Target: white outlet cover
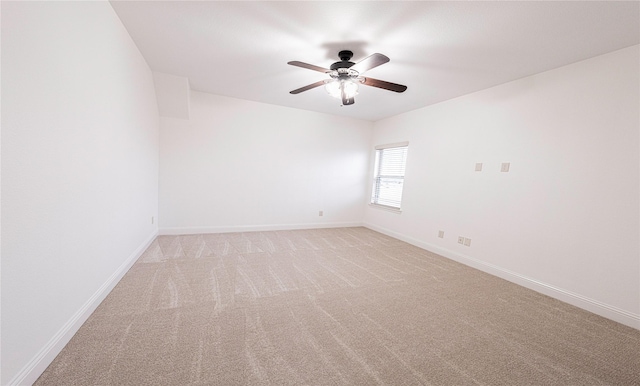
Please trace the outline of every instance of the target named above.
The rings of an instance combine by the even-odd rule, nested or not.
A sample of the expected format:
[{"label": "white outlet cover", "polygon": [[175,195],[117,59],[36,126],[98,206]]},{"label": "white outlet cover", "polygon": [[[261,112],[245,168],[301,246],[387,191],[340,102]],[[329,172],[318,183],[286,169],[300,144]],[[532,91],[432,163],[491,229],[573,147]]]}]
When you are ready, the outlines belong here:
[{"label": "white outlet cover", "polygon": [[466,246],[470,246],[471,242],[471,239],[469,238],[464,238],[464,245]]},{"label": "white outlet cover", "polygon": [[475,171],[480,172],[478,171],[482,171],[483,163],[476,163],[475,166]]},{"label": "white outlet cover", "polygon": [[458,239],[458,243],[460,244],[464,244],[464,240],[465,238],[461,236],[459,236]]},{"label": "white outlet cover", "polygon": [[444,238],[444,231],[440,230],[438,233],[438,237],[440,238]]},{"label": "white outlet cover", "polygon": [[510,167],[510,163],[502,163],[501,166],[501,172],[509,172]]}]

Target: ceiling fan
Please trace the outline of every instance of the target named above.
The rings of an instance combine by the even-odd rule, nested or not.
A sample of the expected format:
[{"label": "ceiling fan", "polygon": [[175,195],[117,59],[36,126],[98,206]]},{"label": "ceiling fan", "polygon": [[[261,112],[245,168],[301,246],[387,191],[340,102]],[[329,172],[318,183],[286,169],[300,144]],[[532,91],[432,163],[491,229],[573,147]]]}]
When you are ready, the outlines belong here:
[{"label": "ceiling fan", "polygon": [[390,61],[388,57],[379,53],[375,53],[367,57],[356,63],[350,61],[354,52],[347,50],[343,50],[338,53],[340,61],[333,63],[329,69],[297,61],[290,61],[288,64],[324,73],[330,76],[330,79],[325,79],[297,89],[289,92],[292,94],[296,94],[324,85],[328,93],[332,96],[342,100],[342,105],[351,105],[355,103],[354,97],[358,94],[358,85],[361,84],[401,93],[407,89],[407,86],[388,82],[368,77],[364,77],[360,75],[367,71]]}]

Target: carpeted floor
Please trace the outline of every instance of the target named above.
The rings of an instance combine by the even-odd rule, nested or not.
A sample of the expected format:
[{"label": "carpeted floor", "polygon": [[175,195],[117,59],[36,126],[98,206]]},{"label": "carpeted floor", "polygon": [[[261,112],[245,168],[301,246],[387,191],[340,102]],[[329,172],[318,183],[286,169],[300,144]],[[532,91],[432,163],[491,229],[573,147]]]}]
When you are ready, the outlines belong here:
[{"label": "carpeted floor", "polygon": [[365,228],[328,229],[158,237],[37,381],[36,385],[487,385],[640,385],[640,332]]}]

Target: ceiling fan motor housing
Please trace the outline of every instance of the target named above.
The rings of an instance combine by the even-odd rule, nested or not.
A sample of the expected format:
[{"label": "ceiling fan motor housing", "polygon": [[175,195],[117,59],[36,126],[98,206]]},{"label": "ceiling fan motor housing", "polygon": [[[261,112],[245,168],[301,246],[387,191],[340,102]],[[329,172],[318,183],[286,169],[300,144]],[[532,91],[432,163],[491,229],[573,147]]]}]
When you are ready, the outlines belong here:
[{"label": "ceiling fan motor housing", "polygon": [[341,60],[341,61],[333,63],[330,67],[331,70],[336,70],[340,68],[348,68],[354,65],[355,63],[350,61],[350,60],[353,56],[353,52],[348,50],[342,50],[344,51],[340,51],[338,55]]}]

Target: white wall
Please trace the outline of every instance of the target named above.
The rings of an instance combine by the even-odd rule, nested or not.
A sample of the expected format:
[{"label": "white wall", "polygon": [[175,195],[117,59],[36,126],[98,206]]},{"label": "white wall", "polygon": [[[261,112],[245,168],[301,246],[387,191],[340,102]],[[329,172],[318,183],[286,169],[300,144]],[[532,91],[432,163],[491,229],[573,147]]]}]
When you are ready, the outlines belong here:
[{"label": "white wall", "polygon": [[153,72],[153,76],[159,113],[160,116],[165,117],[184,119],[189,119],[189,104],[190,86],[188,78],[174,75],[157,72]]},{"label": "white wall", "polygon": [[[160,118],[160,227],[162,233],[187,233],[336,226],[361,224],[365,197],[372,123],[369,122],[219,96],[191,91],[190,120]],[[322,209],[324,217],[317,216]]]},{"label": "white wall", "polygon": [[151,72],[108,2],[2,2],[2,349],[2,384],[14,383],[27,384],[35,380],[97,304],[157,232],[157,225],[151,224],[151,216],[157,216],[158,154],[158,115]]},{"label": "white wall", "polygon": [[[450,257],[640,329],[639,180],[639,133],[640,129],[639,64],[639,47],[635,46],[377,122],[374,127],[374,145],[409,140],[409,148],[402,213],[398,215],[367,206],[364,218],[367,225]],[[471,238],[471,246],[465,247],[456,243],[459,235]],[[510,173],[500,173],[501,162],[511,162]],[[477,161],[485,164],[482,172],[473,172]],[[437,238],[438,230],[445,230],[445,239]]]}]

